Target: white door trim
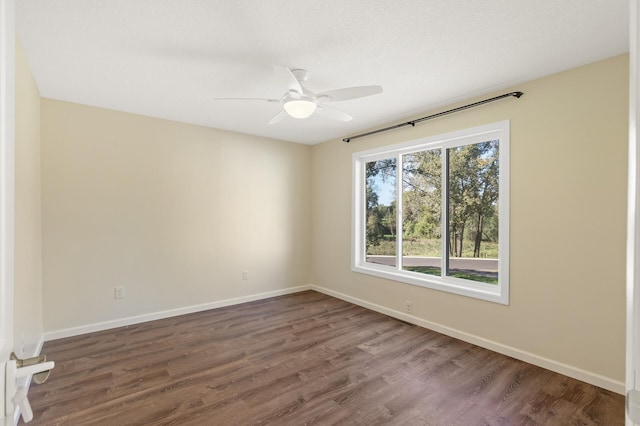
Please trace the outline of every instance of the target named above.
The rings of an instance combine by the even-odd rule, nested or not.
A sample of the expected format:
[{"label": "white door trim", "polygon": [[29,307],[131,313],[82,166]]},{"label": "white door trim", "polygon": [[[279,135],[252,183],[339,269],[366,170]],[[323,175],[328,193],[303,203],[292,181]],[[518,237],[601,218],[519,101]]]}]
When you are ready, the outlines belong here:
[{"label": "white door trim", "polygon": [[15,28],[14,24],[15,0],[0,0],[0,397],[1,412],[0,419],[0,424],[14,424],[13,416],[6,417],[4,407],[5,364],[13,347],[13,291],[14,269],[14,188],[15,178],[14,174],[15,132]]},{"label": "white door trim", "polygon": [[[640,108],[639,77],[638,72],[640,68],[638,50],[640,42],[638,29],[640,25],[640,0],[630,0],[630,31],[629,122],[628,176],[627,247],[626,296],[627,315],[626,350],[626,379],[627,405],[630,401],[629,395],[631,391],[639,390],[640,381],[636,372],[640,372],[640,344],[638,318],[640,311],[640,220],[640,184],[639,180],[640,153],[637,126],[640,121]],[[626,425],[631,426],[635,424],[629,417],[627,410]]]}]

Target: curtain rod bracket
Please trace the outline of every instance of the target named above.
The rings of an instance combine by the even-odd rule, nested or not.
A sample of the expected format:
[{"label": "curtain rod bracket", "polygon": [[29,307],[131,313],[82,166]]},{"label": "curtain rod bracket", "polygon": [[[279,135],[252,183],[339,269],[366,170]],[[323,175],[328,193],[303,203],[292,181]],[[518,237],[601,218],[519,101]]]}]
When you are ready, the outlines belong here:
[{"label": "curtain rod bracket", "polygon": [[354,139],[372,135],[399,128],[411,125],[413,128],[417,123],[450,114],[495,101],[505,98],[510,97],[520,98],[524,93],[520,91],[516,91],[480,101],[470,104],[427,116],[403,123],[372,131],[344,138],[342,140],[347,143]]}]

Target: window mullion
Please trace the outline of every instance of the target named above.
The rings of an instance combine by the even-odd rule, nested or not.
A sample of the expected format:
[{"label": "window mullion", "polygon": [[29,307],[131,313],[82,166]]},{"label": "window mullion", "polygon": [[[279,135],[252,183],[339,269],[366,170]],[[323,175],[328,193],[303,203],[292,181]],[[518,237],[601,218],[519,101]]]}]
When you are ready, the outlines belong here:
[{"label": "window mullion", "polygon": [[403,211],[402,198],[403,165],[402,154],[398,154],[396,162],[397,166],[396,167],[396,262],[398,270],[403,271],[403,241],[402,237],[403,233],[402,224]]},{"label": "window mullion", "polygon": [[449,246],[450,242],[449,233],[449,199],[448,195],[449,179],[449,150],[443,147],[441,153],[441,219],[441,277],[445,277],[448,275],[449,267]]}]

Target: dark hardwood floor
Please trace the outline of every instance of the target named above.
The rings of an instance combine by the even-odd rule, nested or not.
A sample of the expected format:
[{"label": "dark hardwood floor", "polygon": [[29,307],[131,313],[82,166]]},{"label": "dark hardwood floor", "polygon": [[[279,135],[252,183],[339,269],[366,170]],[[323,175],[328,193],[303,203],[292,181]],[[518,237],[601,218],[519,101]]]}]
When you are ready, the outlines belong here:
[{"label": "dark hardwood floor", "polygon": [[47,342],[42,352],[57,363],[46,384],[31,386],[30,397],[35,425],[379,425],[624,425],[624,400],[623,396],[386,316],[313,291],[300,293],[90,334]]}]

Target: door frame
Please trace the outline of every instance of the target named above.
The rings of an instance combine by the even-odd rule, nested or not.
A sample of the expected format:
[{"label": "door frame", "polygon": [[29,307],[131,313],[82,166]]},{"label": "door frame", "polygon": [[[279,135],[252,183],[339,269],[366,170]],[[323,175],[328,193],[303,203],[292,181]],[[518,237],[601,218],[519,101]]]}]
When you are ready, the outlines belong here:
[{"label": "door frame", "polygon": [[1,409],[0,425],[9,424],[14,424],[14,417],[5,417],[5,362],[9,359],[9,355],[13,348],[13,316],[14,256],[14,195],[15,177],[14,173],[15,161],[15,0],[0,0],[0,405]]},{"label": "door frame", "polygon": [[[640,325],[638,321],[640,314],[640,175],[640,146],[639,133],[637,127],[640,122],[640,77],[638,73],[640,69],[640,57],[638,50],[640,46],[640,0],[630,0],[630,26],[629,95],[629,137],[628,160],[627,241],[626,274],[626,357],[626,396],[631,391],[640,391]],[[626,415],[626,426],[633,426],[634,422]]]}]

